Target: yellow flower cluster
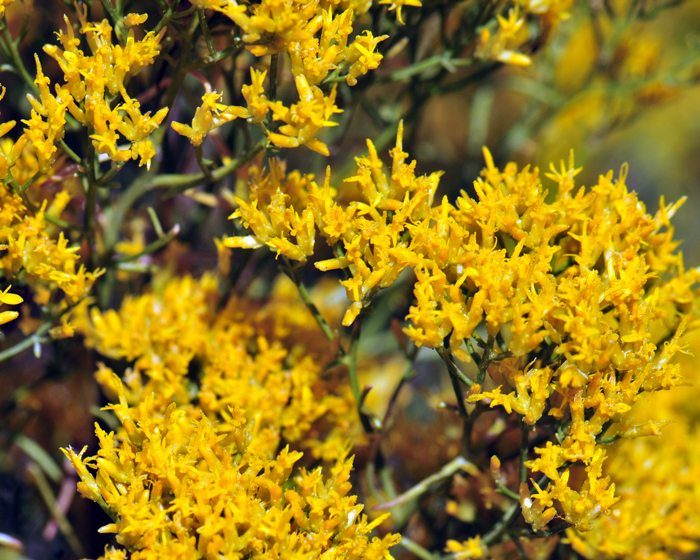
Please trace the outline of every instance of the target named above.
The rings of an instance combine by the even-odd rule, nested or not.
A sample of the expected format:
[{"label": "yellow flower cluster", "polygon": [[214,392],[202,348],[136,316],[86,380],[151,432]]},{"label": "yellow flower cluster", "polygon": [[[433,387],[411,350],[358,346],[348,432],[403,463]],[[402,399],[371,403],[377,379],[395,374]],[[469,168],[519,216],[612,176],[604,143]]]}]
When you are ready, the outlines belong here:
[{"label": "yellow flower cluster", "polygon": [[[32,286],[37,304],[47,305],[56,287],[64,292],[68,303],[76,303],[85,297],[102,271],[87,272],[83,265],[78,266],[78,247],[69,247],[69,241],[61,231],[55,239],[53,228],[46,220],[47,213],[57,218],[71,199],[65,190],[55,196],[51,204],[45,199],[36,213],[30,212],[21,195],[13,191],[9,185],[0,183],[0,247],[3,251],[0,257],[0,274],[7,279],[16,277],[20,274]],[[15,168],[17,178],[33,177],[39,171],[40,161],[31,145],[24,148],[21,159]],[[11,149],[6,143],[3,147]]]},{"label": "yellow flower cluster", "polygon": [[[689,322],[679,319],[697,306],[696,284],[700,281],[700,270],[685,271],[668,221],[680,204],[665,205],[652,217],[626,185],[626,168],[615,181],[611,171],[589,190],[575,188],[573,159],[547,176],[558,184],[556,196],[549,198],[536,169],[519,171],[514,163],[499,171],[485,150],[487,167],[475,184],[477,200],[463,193],[454,206],[445,199],[437,206],[432,205],[440,174],[415,178],[414,164],[405,163],[400,127],[390,174],[385,171],[370,141],[370,158],[357,158],[358,174],[346,181],[357,184],[361,200],[342,206],[335,201],[328,174],[323,188],[295,174],[288,196],[277,166],[271,176],[253,178],[250,201],[242,202],[233,217],[241,217],[255,235],[226,239],[228,246],[253,247],[265,244],[291,259],[306,260],[314,250],[311,222],[339,256],[315,264],[321,270],[348,268],[350,277],[342,282],[352,302],[342,323],[350,325],[362,308],[370,304],[378,289],[391,285],[409,266],[415,274],[415,304],[409,309],[407,335],[418,345],[448,349],[457,357],[467,360],[474,354],[469,338],[476,337],[496,359],[489,368],[490,377],[502,386],[481,392],[480,380],[471,387],[467,402],[487,401],[521,415],[527,424],[534,425],[546,414],[556,423],[558,440],[536,450],[540,456],[526,466],[547,476],[548,484],[531,497],[526,484],[521,490],[523,514],[537,531],[558,515],[583,532],[590,529],[592,521],[616,503],[613,483],[601,473],[606,454],[598,442],[610,430],[628,434],[622,423],[641,392],[652,392],[684,384],[672,357],[681,349],[679,338]],[[574,490],[569,465],[581,465],[586,473],[583,486]],[[639,427],[638,434],[651,433],[656,429]],[[485,328],[486,342],[478,335]]]},{"label": "yellow flower cluster", "polygon": [[[51,44],[44,47],[45,52],[56,60],[64,74],[66,84],[55,86],[55,97],[51,92],[49,78],[44,75],[39,58],[35,53],[37,72],[35,84],[39,92],[39,99],[27,93],[32,109],[30,119],[23,121],[27,128],[9,153],[0,155],[0,178],[5,179],[27,144],[31,143],[39,161],[39,170],[46,174],[56,158],[57,145],[64,137],[67,111],[90,132],[93,145],[98,154],[105,154],[114,161],[126,161],[140,158],[140,164],[150,166],[150,162],[155,153],[148,136],[163,120],[169,111],[166,107],[153,116],[141,113],[139,102],[129,97],[125,88],[128,79],[152,62],[159,52],[158,45],[161,36],[148,32],[142,41],[135,41],[133,30],[130,31],[125,45],[113,45],[111,35],[112,29],[107,20],[94,24],[86,21],[84,12],[77,10],[81,23],[81,33],[85,34],[93,56],[86,56],[80,48],[80,40],[75,37],[71,24],[66,16],[67,33],[57,32],[63,49]],[[13,121],[0,125],[0,137],[6,134],[16,123]],[[130,143],[130,147],[116,147],[121,135]],[[123,100],[121,104],[113,104],[120,95]]]},{"label": "yellow flower cluster", "polygon": [[475,51],[475,57],[482,60],[491,60],[516,66],[529,66],[533,60],[527,55],[517,50],[531,39],[527,24],[528,17],[537,19],[541,30],[542,41],[546,41],[553,31],[561,21],[570,18],[568,11],[573,6],[573,0],[516,0],[508,12],[508,18],[496,14],[496,30],[488,26],[481,27]]},{"label": "yellow flower cluster", "polygon": [[[155,415],[162,414],[173,401],[193,416],[201,409],[208,418],[227,417],[231,406],[243,408],[255,422],[252,449],[258,455],[273,456],[282,441],[299,444],[325,460],[335,459],[357,428],[357,415],[349,388],[322,374],[320,365],[330,360],[329,349],[314,344],[318,337],[318,328],[303,304],[290,296],[283,286],[277,289],[271,301],[264,305],[234,297],[219,311],[218,279],[206,274],[197,282],[190,277],[169,280],[158,292],[125,299],[119,311],[80,310],[75,319],[76,328],[86,336],[86,344],[107,357],[134,362],[125,375],[124,397],[130,405],[146,407]],[[115,398],[117,393],[112,370],[102,365],[95,376],[108,395]],[[195,371],[196,383],[191,378]]]},{"label": "yellow flower cluster", "polygon": [[[273,457],[253,451],[256,426],[246,418],[246,411],[230,403],[221,416],[214,421],[199,409],[171,404],[160,414],[153,414],[152,393],[137,405],[129,406],[126,392],[118,379],[113,379],[120,402],[109,406],[119,418],[122,427],[117,434],[106,432],[96,425],[100,447],[96,456],[85,458],[71,449],[63,450],[80,475],[79,492],[100,504],[113,515],[114,522],[99,529],[104,533],[116,533],[118,543],[129,548],[132,560],[223,558],[267,559],[272,558],[304,559],[320,557],[332,560],[391,560],[388,548],[399,540],[395,534],[369,540],[368,534],[385,518],[379,518],[370,523],[361,513],[363,508],[349,492],[352,460],[341,456],[325,479],[320,468],[312,471],[301,469],[295,478],[289,477],[302,454],[285,448]],[[108,549],[103,559],[114,560],[127,558],[124,550]]]},{"label": "yellow flower cluster", "polygon": [[480,536],[477,536],[461,543],[454,540],[448,540],[446,544],[445,552],[453,553],[455,560],[464,560],[484,558],[488,556],[488,549],[481,541]]},{"label": "yellow flower cluster", "polygon": [[[626,558],[636,560],[670,560],[697,550],[700,537],[700,517],[697,506],[700,486],[697,474],[700,467],[700,451],[696,445],[698,414],[698,362],[696,356],[680,360],[681,372],[694,386],[683,390],[658,393],[648,396],[625,428],[621,437],[627,438],[641,432],[645,435],[659,435],[657,425],[668,419],[674,423],[664,428],[660,437],[634,439],[617,443],[611,451],[608,470],[616,486],[616,492],[621,498],[608,516],[602,516],[595,521],[591,532],[580,534],[570,531],[568,535],[576,552],[587,558]],[[700,341],[697,330],[687,338],[689,345],[694,346]]]},{"label": "yellow flower cluster", "polygon": [[[61,104],[56,110],[54,118],[65,118],[66,108],[79,123],[89,129],[93,145],[98,154],[104,154],[114,161],[123,162],[132,159],[140,159],[140,164],[149,166],[155,152],[148,137],[164,119],[169,109],[163,108],[151,117],[149,113],[141,114],[139,102],[129,96],[125,89],[129,79],[151,63],[159,53],[159,41],[162,36],[149,31],[142,40],[137,41],[131,28],[123,46],[112,42],[112,28],[106,20],[96,23],[86,21],[86,12],[77,11],[81,25],[80,32],[85,35],[92,55],[86,55],[80,48],[80,40],[74,35],[72,26],[66,16],[67,32],[59,31],[58,37],[63,49],[53,45],[46,45],[43,50],[56,60],[64,74],[66,84],[56,89],[60,92]],[[129,147],[120,147],[116,144],[123,138],[129,143]],[[49,130],[54,131],[60,128],[49,123]],[[121,95],[122,103],[114,104]],[[37,56],[37,66],[41,72]]]},{"label": "yellow flower cluster", "polygon": [[[250,52],[257,56],[288,53],[299,99],[297,103],[288,106],[279,101],[268,100],[264,94],[262,84],[266,74],[251,69],[252,84],[243,86],[243,93],[248,105],[248,109],[217,104],[215,110],[222,114],[252,119],[256,123],[261,123],[271,110],[273,120],[283,122],[277,132],[267,132],[268,139],[278,148],[295,148],[303,145],[328,157],[328,147],[316,137],[321,129],[337,125],[330,120],[333,114],[343,112],[335,105],[336,93],[335,85],[327,96],[319,86],[329,77],[335,81],[344,79],[349,86],[356,85],[358,76],[377,68],[383,56],[375,51],[377,44],[388,36],[374,37],[369,30],[349,41],[354,18],[364,13],[370,7],[363,2],[356,4],[352,2],[342,11],[336,11],[337,3],[315,0],[311,2],[267,0],[251,5],[239,4],[234,0],[226,2],[214,0],[197,2],[198,7],[216,10],[229,16],[242,30],[242,39]],[[195,146],[201,145],[201,138],[214,128],[231,119],[211,118],[212,100],[203,99],[203,105],[197,109],[191,128],[178,122],[172,125],[177,132],[189,137]],[[420,6],[420,2],[412,0],[410,4]],[[208,119],[202,120],[203,115],[211,115]]]}]

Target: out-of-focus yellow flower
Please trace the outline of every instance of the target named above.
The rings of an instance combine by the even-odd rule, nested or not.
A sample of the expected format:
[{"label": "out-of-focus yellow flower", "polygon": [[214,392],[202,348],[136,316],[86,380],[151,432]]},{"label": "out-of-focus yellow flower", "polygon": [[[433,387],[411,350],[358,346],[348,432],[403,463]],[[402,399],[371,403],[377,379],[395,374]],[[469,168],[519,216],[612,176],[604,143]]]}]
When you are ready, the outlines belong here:
[{"label": "out-of-focus yellow flower", "polygon": [[[251,451],[272,458],[282,440],[297,444],[328,461],[336,458],[348,439],[358,437],[357,412],[350,389],[323,378],[322,366],[328,358],[328,347],[317,343],[319,329],[295,292],[293,297],[278,288],[266,305],[234,297],[219,310],[217,277],[208,274],[196,281],[189,277],[171,279],[159,291],[138,297],[127,297],[119,310],[98,311],[81,306],[71,319],[76,331],[86,336],[86,344],[108,358],[131,361],[134,365],[124,379],[124,399],[132,405],[144,401],[139,407],[154,416],[162,415],[173,400],[191,417],[202,412],[209,418],[228,418],[232,406],[248,409],[248,420],[254,422]],[[95,376],[110,398],[117,398],[119,385],[110,369],[101,365]],[[188,376],[195,363],[201,368],[198,385],[194,388]]]},{"label": "out-of-focus yellow flower", "polygon": [[[68,302],[75,303],[85,297],[102,271],[86,272],[83,266],[77,267],[77,247],[69,247],[69,242],[61,231],[54,239],[45,219],[45,214],[49,211],[55,214],[64,207],[70,196],[66,194],[57,196],[49,209],[45,199],[36,215],[29,212],[20,195],[11,191],[8,185],[0,184],[0,243],[4,250],[0,258],[0,270],[5,278],[12,278],[22,272],[27,282],[39,292],[41,285],[55,291],[56,287],[64,291]],[[14,170],[18,176],[27,175],[32,176],[38,171],[39,159],[27,158],[18,160]],[[36,165],[25,171],[17,168],[25,164]],[[24,151],[24,155],[30,156],[28,146]]]},{"label": "out-of-focus yellow flower", "polygon": [[455,560],[477,559],[487,557],[488,553],[488,549],[481,540],[481,536],[477,536],[461,543],[454,540],[447,540],[445,551],[454,554]]},{"label": "out-of-focus yellow flower", "polygon": [[380,0],[379,4],[386,4],[390,5],[389,10],[396,10],[396,17],[399,23],[403,25],[404,23],[401,11],[403,6],[407,6],[422,7],[422,3],[418,0]]},{"label": "out-of-focus yellow flower", "polygon": [[14,0],[0,0],[0,18],[4,17],[6,8],[14,2]]},{"label": "out-of-focus yellow flower", "polygon": [[123,20],[125,25],[129,27],[138,26],[136,25],[141,25],[146,22],[148,18],[148,14],[140,14],[130,13],[125,16]]}]

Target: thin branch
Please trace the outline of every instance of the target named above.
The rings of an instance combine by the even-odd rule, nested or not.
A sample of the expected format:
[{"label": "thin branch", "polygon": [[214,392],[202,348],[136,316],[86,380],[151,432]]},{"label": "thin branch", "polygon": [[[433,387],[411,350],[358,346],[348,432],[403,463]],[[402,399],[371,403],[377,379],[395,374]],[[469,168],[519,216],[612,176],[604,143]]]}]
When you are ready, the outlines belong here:
[{"label": "thin branch", "polygon": [[473,475],[479,472],[477,467],[462,456],[458,456],[444,466],[441,470],[434,474],[429,476],[407,491],[390,501],[374,506],[373,510],[384,510],[393,508],[406,502],[417,498],[429,490],[432,485],[449,478],[459,471],[465,471]]}]

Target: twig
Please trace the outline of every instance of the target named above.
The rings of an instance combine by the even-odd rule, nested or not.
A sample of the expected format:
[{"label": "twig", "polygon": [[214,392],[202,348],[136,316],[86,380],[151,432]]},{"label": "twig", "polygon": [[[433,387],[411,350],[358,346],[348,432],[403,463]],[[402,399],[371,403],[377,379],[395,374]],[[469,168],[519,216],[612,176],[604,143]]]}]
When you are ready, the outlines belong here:
[{"label": "twig", "polygon": [[479,472],[477,467],[462,456],[458,456],[444,466],[441,470],[434,474],[427,477],[409,490],[403,493],[391,501],[374,506],[373,510],[383,510],[390,509],[418,497],[429,490],[431,485],[451,477],[457,472],[462,470],[474,475]]},{"label": "twig", "polygon": [[399,545],[423,560],[439,560],[440,556],[432,553],[423,547],[407,537],[402,535]]},{"label": "twig", "polygon": [[282,270],[296,286],[300,296],[307,308],[314,318],[328,340],[332,341],[336,338],[336,334],[327,322],[314,303],[304,283],[299,279],[293,266],[287,257],[283,256],[282,259],[285,265]]}]

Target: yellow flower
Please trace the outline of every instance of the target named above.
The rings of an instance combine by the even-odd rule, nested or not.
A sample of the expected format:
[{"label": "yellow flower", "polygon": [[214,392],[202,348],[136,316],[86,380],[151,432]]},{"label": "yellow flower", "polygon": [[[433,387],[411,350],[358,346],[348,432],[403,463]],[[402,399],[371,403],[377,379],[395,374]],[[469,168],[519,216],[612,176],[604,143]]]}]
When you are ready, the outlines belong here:
[{"label": "yellow flower", "polygon": [[202,105],[196,109],[191,127],[177,122],[171,123],[172,128],[181,135],[188,137],[191,143],[196,147],[201,145],[205,136],[212,130],[228,122],[237,118],[247,118],[250,114],[244,107],[228,106],[217,102],[222,96],[215,91],[205,93],[202,98]]},{"label": "yellow flower", "polygon": [[260,72],[251,67],[251,85],[243,85],[242,90],[242,94],[247,103],[250,118],[256,123],[262,122],[269,112],[268,102],[265,94],[263,85],[266,75],[266,71]]},{"label": "yellow flower", "polygon": [[66,108],[72,99],[67,88],[56,86],[56,96],[51,95],[49,87],[51,81],[43,73],[38,55],[34,54],[37,68],[37,75],[35,83],[40,93],[40,100],[35,99],[33,95],[27,94],[28,99],[32,107],[31,119],[21,121],[26,125],[25,136],[32,144],[39,159],[39,166],[42,173],[46,173],[55,159],[56,144],[62,140],[64,135],[65,117]]},{"label": "yellow flower", "polygon": [[475,559],[487,557],[488,553],[488,548],[481,541],[481,536],[477,536],[461,543],[454,540],[448,540],[446,544],[445,552],[453,553],[456,560],[460,560]]},{"label": "yellow flower", "polygon": [[280,120],[286,123],[279,128],[279,133],[271,133],[267,136],[275,146],[283,148],[294,148],[303,145],[327,157],[329,153],[327,146],[314,137],[320,128],[334,126],[338,124],[328,120],[333,114],[342,112],[335,104],[336,90],[335,86],[330,95],[326,98],[318,87],[309,85],[304,76],[296,76],[296,84],[300,97],[300,101],[289,108],[285,107],[281,102],[270,103],[269,106],[272,111],[274,120]]},{"label": "yellow flower", "polygon": [[[15,294],[9,293],[11,286],[10,286],[4,291],[0,291],[0,304],[14,305],[18,305],[24,301],[23,298]],[[15,311],[4,311],[0,313],[0,325],[7,323],[15,319],[19,316],[19,313]]]},{"label": "yellow flower", "polygon": [[401,10],[403,6],[410,6],[421,7],[422,3],[418,0],[380,0],[379,4],[390,4],[389,10],[396,10],[397,19],[401,25],[405,24],[402,18]]},{"label": "yellow flower", "polygon": [[[94,148],[100,154],[105,154],[114,161],[127,161],[131,159],[140,159],[140,164],[149,167],[155,152],[148,137],[163,121],[168,112],[167,108],[160,109],[153,117],[140,113],[140,104],[126,93],[126,81],[151,63],[159,53],[159,43],[166,29],[157,35],[149,31],[142,40],[136,41],[133,29],[129,30],[125,45],[112,43],[112,29],[107,20],[97,23],[87,23],[86,12],[78,10],[78,16],[82,26],[80,30],[85,36],[93,54],[88,56],[79,48],[80,42],[74,35],[72,26],[66,16],[66,33],[59,31],[58,37],[64,49],[51,45],[46,45],[43,50],[58,62],[67,84],[62,88],[66,107],[76,120],[90,130]],[[134,26],[144,22],[146,16],[131,14],[127,16],[128,26]],[[114,106],[112,97],[121,96],[124,102]],[[129,142],[130,146],[118,147],[122,137]]]},{"label": "yellow flower", "polygon": [[0,0],[0,18],[4,17],[6,8],[14,2],[14,0]]}]

